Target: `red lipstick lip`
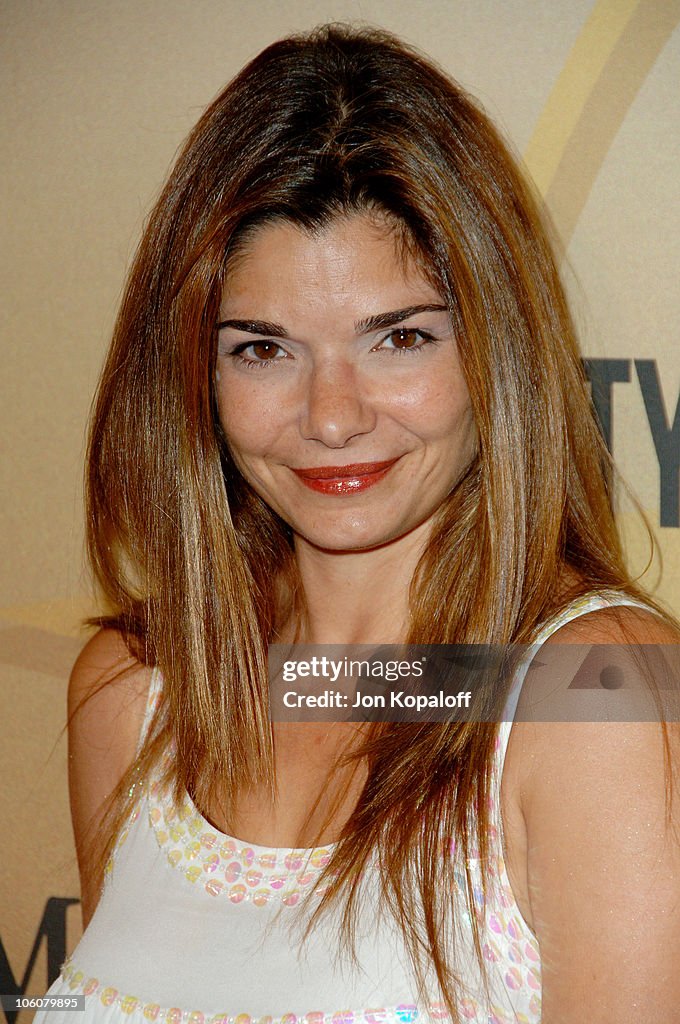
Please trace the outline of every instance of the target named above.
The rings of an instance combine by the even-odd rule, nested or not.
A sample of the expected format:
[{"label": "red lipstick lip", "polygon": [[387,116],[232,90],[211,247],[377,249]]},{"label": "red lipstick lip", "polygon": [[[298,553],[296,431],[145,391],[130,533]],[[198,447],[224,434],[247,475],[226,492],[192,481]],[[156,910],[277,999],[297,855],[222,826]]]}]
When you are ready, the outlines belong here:
[{"label": "red lipstick lip", "polygon": [[296,475],[311,480],[338,480],[368,476],[379,473],[387,469],[397,461],[396,457],[390,460],[350,464],[342,466],[333,466],[302,468],[292,468]]},{"label": "red lipstick lip", "polygon": [[311,490],[321,494],[339,497],[358,494],[369,489],[383,479],[400,457],[391,460],[350,464],[342,466],[333,466],[302,468],[291,468],[305,486]]}]

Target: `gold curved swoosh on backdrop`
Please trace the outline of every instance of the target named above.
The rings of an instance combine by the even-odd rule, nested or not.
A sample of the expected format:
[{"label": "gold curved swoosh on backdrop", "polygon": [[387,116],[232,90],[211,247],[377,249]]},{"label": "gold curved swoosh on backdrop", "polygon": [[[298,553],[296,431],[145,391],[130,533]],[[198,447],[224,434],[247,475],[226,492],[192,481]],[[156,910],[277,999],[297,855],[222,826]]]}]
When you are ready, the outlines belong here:
[{"label": "gold curved swoosh on backdrop", "polygon": [[524,155],[527,166],[540,192],[544,196],[563,244],[566,248],[609,149],[630,107],[663,48],[680,20],[680,0],[598,0],[572,48],[542,112]]}]

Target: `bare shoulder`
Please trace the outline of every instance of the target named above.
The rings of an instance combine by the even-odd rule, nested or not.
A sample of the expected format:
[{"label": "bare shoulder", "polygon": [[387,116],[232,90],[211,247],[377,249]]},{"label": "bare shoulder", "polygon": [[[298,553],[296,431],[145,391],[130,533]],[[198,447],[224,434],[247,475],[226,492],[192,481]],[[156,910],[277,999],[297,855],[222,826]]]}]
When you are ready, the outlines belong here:
[{"label": "bare shoulder", "polygon": [[[663,733],[658,720],[617,720],[615,698],[610,696],[606,707],[607,715],[600,720],[585,721],[571,719],[566,715],[554,721],[515,720],[512,730],[514,770],[520,807],[528,830],[548,820],[545,805],[537,816],[537,804],[557,794],[560,783],[572,778],[579,765],[585,776],[580,785],[597,793],[608,779],[612,786],[625,790],[626,779],[643,770],[643,761],[656,781],[664,781],[656,770],[663,768]],[[627,687],[648,687],[650,671],[653,677],[659,662],[650,652],[661,649],[665,652],[680,652],[680,633],[674,626],[650,610],[629,606],[617,606],[592,611],[569,621],[546,640],[537,659],[539,666],[530,685],[523,688],[530,700],[534,692],[541,694],[540,683],[541,671],[547,678],[547,688],[557,694],[560,685],[569,686],[578,672],[580,686],[602,691],[600,679],[589,679],[588,672],[599,669],[600,661],[587,657],[587,652],[609,648],[607,660],[622,667]],[[680,726],[672,720],[666,723],[672,751],[680,755]],[[617,775],[611,769],[622,757],[626,764]],[[678,654],[674,653],[669,661],[672,671],[678,666]],[[669,680],[656,675],[657,683],[663,686]],[[560,800],[550,812],[560,815]],[[669,671],[669,662],[662,660],[665,673]],[[653,709],[651,698],[645,708]],[[540,680],[536,690],[533,680]]]},{"label": "bare shoulder", "polygon": [[[521,757],[521,804],[528,829],[532,821],[534,829],[550,819],[543,806],[539,818],[534,807],[548,796],[557,795],[559,786],[567,779],[573,780],[579,768],[584,774],[581,793],[603,794],[603,787],[610,783],[612,790],[610,796],[646,773],[650,782],[663,784],[663,731],[656,716],[637,720],[618,716],[615,697],[610,694],[606,707],[607,715],[589,721],[565,716],[559,720],[516,721],[514,725],[516,757]],[[631,690],[647,688],[650,680],[661,687],[669,682],[668,672],[676,669],[680,650],[680,633],[674,626],[650,610],[629,606],[616,606],[592,611],[569,621],[546,640],[537,658],[539,667],[533,676],[539,679],[543,671],[554,690],[578,681],[579,689],[604,692],[606,686],[596,674],[604,662],[592,657],[592,651],[603,652],[606,662],[622,667],[624,685]],[[665,722],[675,757],[680,754],[680,728],[677,720]],[[558,799],[550,815],[559,817],[564,807]],[[668,659],[659,661],[652,652],[662,650]],[[530,698],[534,690],[524,685]]]},{"label": "bare shoulder", "polygon": [[[589,1021],[638,1019],[630,1008],[642,1005],[654,1006],[660,1019],[670,1019],[680,997],[680,981],[668,951],[680,943],[680,801],[677,796],[667,805],[668,782],[662,731],[659,721],[601,721],[516,722],[522,760],[522,810],[526,826],[528,898],[544,965],[544,1013],[551,1019],[578,1020],[587,1005]],[[637,645],[678,644],[680,637],[672,625],[645,609],[623,606],[595,611],[569,622],[546,641],[545,648],[561,644],[616,644],[629,651]],[[680,766],[680,735],[677,722],[668,722],[672,776]],[[629,926],[632,921],[645,920],[644,935]]]},{"label": "bare shoulder", "polygon": [[[677,668],[680,655],[680,633],[675,626],[652,611],[638,607],[621,605],[593,610],[567,622],[547,638],[533,662],[522,689],[519,707],[548,693],[551,699],[561,690],[577,682],[583,688],[601,689],[600,680],[587,675],[601,667],[601,661],[587,655],[598,650],[613,665],[621,667],[627,683],[633,688],[640,681],[640,692],[661,665],[668,672]],[[512,762],[519,786],[518,792],[522,810],[526,814],[531,788],[546,768],[546,762],[558,768],[561,759],[567,771],[573,755],[572,745],[580,743],[588,733],[616,736],[618,727],[637,723],[616,721],[615,703],[611,699],[607,711],[611,720],[586,722],[570,720],[568,715],[556,715],[557,721],[530,721],[531,714],[519,713],[511,732]],[[655,744],[662,734],[657,722],[639,721],[637,732],[649,744]],[[669,679],[657,676],[658,685],[664,685]],[[665,652],[660,661],[654,654],[654,650]],[[672,733],[674,724],[670,721],[669,728]]]},{"label": "bare shoulder", "polygon": [[69,714],[99,695],[102,706],[107,705],[111,711],[139,703],[145,699],[150,679],[150,669],[139,662],[130,652],[120,632],[114,629],[100,629],[84,646],[74,664],[69,681]]},{"label": "bare shoulder", "polygon": [[545,646],[570,643],[582,643],[603,644],[607,643],[664,644],[680,644],[680,634],[676,628],[650,609],[627,605],[618,605],[593,610],[580,615],[566,623],[545,641]]},{"label": "bare shoulder", "polygon": [[70,676],[68,694],[69,736],[71,741],[78,741],[78,750],[69,754],[81,753],[81,745],[96,747],[100,752],[109,751],[110,768],[125,770],[133,758],[142,724],[150,680],[151,670],[132,656],[119,631],[104,629],[97,632],[84,647],[74,665]]}]

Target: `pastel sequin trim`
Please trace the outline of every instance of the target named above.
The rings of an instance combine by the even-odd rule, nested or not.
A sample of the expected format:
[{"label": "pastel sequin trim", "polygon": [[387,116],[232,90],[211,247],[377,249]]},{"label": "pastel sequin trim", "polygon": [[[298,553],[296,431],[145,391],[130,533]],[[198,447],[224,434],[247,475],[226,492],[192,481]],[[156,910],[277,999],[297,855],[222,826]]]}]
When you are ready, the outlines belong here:
[{"label": "pastel sequin trim", "polygon": [[[163,790],[159,781],[151,779],[148,789],[149,821],[170,865],[181,872],[189,882],[204,889],[212,897],[225,897],[233,904],[250,901],[256,906],[265,906],[274,901],[290,908],[299,902],[303,894],[311,888],[331,859],[332,846],[309,849],[271,849],[248,844],[218,831],[201,815],[187,795],[178,809],[167,792]],[[316,890],[319,896],[325,890],[325,886]]]},{"label": "pastel sequin trim", "polygon": [[[311,1011],[301,1015],[286,1013],[279,1016],[252,1016],[246,1013],[232,1014],[208,1014],[198,1010],[187,1010],[177,1007],[161,1007],[158,1003],[146,1002],[134,996],[124,994],[94,977],[89,977],[68,958],[62,967],[61,976],[71,993],[81,993],[100,1002],[103,1007],[114,1007],[125,1016],[141,1015],[142,1019],[159,1024],[417,1024],[450,1020],[450,1015],[443,1003],[432,1003],[424,1009],[408,1002],[394,1007],[359,1010],[343,1010],[331,1012]],[[540,1011],[540,995],[533,994],[529,1007],[532,1017],[516,1011],[511,1014],[500,1006],[483,1007],[476,999],[462,998],[458,1005],[462,1019],[473,1024],[533,1024]]]}]

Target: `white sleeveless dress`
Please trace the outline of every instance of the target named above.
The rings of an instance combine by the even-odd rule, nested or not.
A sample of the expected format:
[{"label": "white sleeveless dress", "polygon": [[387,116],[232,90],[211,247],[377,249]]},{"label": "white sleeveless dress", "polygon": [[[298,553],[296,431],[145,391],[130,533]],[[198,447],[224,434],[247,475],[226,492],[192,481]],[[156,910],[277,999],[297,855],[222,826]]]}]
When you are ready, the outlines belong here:
[{"label": "white sleeveless dress", "polygon": [[[154,776],[148,782],[116,846],[98,908],[48,995],[85,994],[85,1012],[38,1011],[35,1024],[143,1024],[155,1021],[159,1024],[412,1024],[446,1020],[448,1015],[442,1003],[418,1001],[401,934],[380,907],[375,884],[376,872],[369,867],[357,938],[358,963],[353,965],[338,955],[337,919],[326,916],[301,946],[302,898],[332,854],[332,846],[307,850],[265,848],[222,834],[201,816],[188,796],[177,810]],[[483,905],[479,859],[470,859],[474,898],[491,990],[486,995],[474,952],[462,870],[456,874],[460,888],[452,895],[459,924],[454,968],[466,987],[458,1005],[462,1021],[472,1024],[536,1024],[541,1020],[541,968],[538,941],[518,910],[504,865],[499,795],[505,754],[521,684],[530,661],[543,642],[566,622],[594,610],[615,605],[640,605],[633,599],[614,591],[585,595],[543,626],[515,678],[496,743],[491,821],[490,899]],[[143,735],[158,697],[161,679],[153,672]]]}]

